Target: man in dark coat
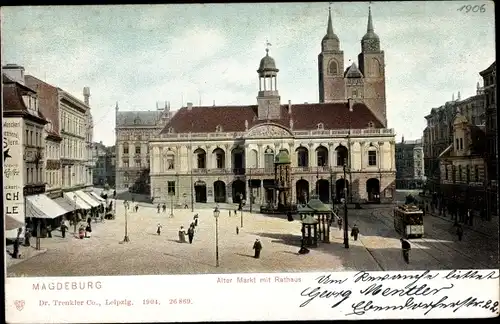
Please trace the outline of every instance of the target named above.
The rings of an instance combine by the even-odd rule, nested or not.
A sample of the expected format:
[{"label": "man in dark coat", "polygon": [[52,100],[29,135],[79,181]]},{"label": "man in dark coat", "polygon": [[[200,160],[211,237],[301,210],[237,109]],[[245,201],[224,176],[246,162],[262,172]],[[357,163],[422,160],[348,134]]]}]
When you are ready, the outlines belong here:
[{"label": "man in dark coat", "polygon": [[255,251],[254,258],[260,258],[260,253],[262,249],[262,245],[258,238],[257,240],[256,238],[255,244],[254,242],[253,248]]},{"label": "man in dark coat", "polygon": [[191,245],[194,237],[194,224],[192,224],[189,228],[187,233],[188,233],[189,242]]},{"label": "man in dark coat", "polygon": [[411,248],[411,244],[406,240],[402,238],[400,239],[401,243],[402,251],[404,260],[408,265],[409,263],[409,252]]},{"label": "man in dark coat", "polygon": [[351,233],[351,237],[352,235],[354,239],[356,242],[359,234],[359,230],[356,224],[354,224],[354,226],[352,228]]},{"label": "man in dark coat", "polygon": [[62,238],[65,238],[66,229],[66,225],[65,225],[64,221],[62,221],[60,227],[62,235]]},{"label": "man in dark coat", "polygon": [[463,236],[463,230],[462,225],[459,224],[457,227],[457,233],[456,231],[458,238],[458,240],[461,241]]}]

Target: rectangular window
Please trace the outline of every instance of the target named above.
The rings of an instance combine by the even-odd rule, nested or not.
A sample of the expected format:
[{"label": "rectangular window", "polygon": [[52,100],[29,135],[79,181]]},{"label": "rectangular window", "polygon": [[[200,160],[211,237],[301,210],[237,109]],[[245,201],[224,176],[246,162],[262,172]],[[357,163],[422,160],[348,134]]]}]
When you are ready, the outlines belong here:
[{"label": "rectangular window", "polygon": [[140,168],[141,166],[141,161],[139,160],[135,160],[135,167]]},{"label": "rectangular window", "polygon": [[123,154],[129,154],[129,151],[128,146],[124,146],[123,149]]},{"label": "rectangular window", "polygon": [[175,181],[169,181],[167,182],[168,190],[168,195],[173,196],[175,195]]},{"label": "rectangular window", "polygon": [[368,151],[368,162],[369,166],[373,166],[377,165],[377,155],[376,151]]},{"label": "rectangular window", "polygon": [[128,168],[129,166],[129,161],[127,160],[125,161],[123,161],[123,167]]},{"label": "rectangular window", "polygon": [[141,147],[140,146],[136,146],[135,149],[135,154],[140,154],[141,152]]},{"label": "rectangular window", "polygon": [[460,138],[460,150],[463,150],[463,138]]}]

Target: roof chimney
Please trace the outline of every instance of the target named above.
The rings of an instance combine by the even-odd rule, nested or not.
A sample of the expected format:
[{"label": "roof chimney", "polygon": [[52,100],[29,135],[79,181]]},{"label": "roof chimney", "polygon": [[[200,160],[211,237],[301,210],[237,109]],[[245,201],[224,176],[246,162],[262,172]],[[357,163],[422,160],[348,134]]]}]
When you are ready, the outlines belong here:
[{"label": "roof chimney", "polygon": [[455,101],[455,95],[453,92],[452,97],[452,101]]},{"label": "roof chimney", "polygon": [[24,85],[25,84],[24,71],[25,71],[24,67],[16,64],[7,64],[2,67],[3,73],[4,73],[10,78],[14,81]]},{"label": "roof chimney", "polygon": [[458,91],[457,98],[457,100],[461,100],[461,96],[460,91]]},{"label": "roof chimney", "polygon": [[214,108],[216,104],[215,101],[216,100],[213,100],[213,104]]},{"label": "roof chimney", "polygon": [[187,108],[188,110],[192,110],[193,105],[192,102],[187,102]]},{"label": "roof chimney", "polygon": [[291,114],[292,112],[292,107],[291,100],[288,100],[288,113]]},{"label": "roof chimney", "polygon": [[84,101],[87,106],[89,106],[90,89],[89,87],[84,87],[83,90]]}]

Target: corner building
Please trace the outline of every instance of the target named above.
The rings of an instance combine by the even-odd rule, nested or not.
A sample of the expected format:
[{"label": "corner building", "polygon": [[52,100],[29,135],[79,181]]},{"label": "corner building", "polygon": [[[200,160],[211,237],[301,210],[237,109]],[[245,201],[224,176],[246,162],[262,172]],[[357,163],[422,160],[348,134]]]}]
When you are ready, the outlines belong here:
[{"label": "corner building", "polygon": [[[364,62],[361,70],[353,63],[342,75],[343,59],[338,50],[338,38],[333,32],[331,12],[328,19],[327,33],[322,42],[322,52],[319,57],[320,103],[310,104],[282,104],[278,88],[278,68],[268,49],[257,70],[259,86],[256,105],[236,106],[194,106],[190,103],[180,109],[165,126],[159,135],[149,141],[151,168],[151,197],[154,202],[172,201],[179,205],[206,202],[237,203],[243,198],[257,204],[276,203],[274,188],[274,160],[280,149],[287,150],[292,162],[292,202],[297,203],[308,199],[311,194],[318,194],[323,203],[342,197],[345,182],[348,189],[348,198],[353,202],[392,202],[395,186],[395,137],[393,129],[386,129],[385,110],[385,94],[379,92],[375,105],[364,85],[372,82],[363,75]],[[379,52],[380,44],[374,30],[370,11],[367,35],[362,39],[363,61],[374,62],[371,58],[377,58],[380,63],[377,67],[377,75],[383,79],[383,52]],[[343,170],[344,163],[348,171],[345,180]]]}]

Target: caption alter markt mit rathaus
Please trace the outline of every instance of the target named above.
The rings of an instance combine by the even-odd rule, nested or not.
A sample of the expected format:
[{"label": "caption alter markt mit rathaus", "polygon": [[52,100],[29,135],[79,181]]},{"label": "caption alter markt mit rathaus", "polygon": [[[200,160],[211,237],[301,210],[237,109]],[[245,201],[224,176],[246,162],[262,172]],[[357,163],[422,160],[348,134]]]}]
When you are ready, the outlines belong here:
[{"label": "caption alter markt mit rathaus", "polygon": [[[279,69],[267,49],[257,71],[259,86],[256,105],[240,106],[194,106],[189,102],[172,116],[168,104],[162,109],[150,112],[119,111],[116,107],[117,163],[116,185],[118,190],[141,186],[149,191],[154,202],[171,201],[177,204],[190,204],[192,200],[196,202],[237,202],[251,197],[253,203],[277,204],[280,199],[275,189],[274,162],[279,151],[287,153],[291,165],[285,200],[290,203],[306,202],[315,192],[324,203],[342,197],[345,183],[348,190],[348,198],[353,202],[391,202],[395,188],[395,130],[387,128],[386,110],[384,53],[380,47],[380,38],[375,34],[370,10],[368,17],[367,31],[361,41],[361,52],[358,57],[358,66],[354,63],[344,71],[344,56],[338,36],[333,31],[331,11],[328,18],[327,31],[321,43],[321,52],[318,57],[319,91],[320,103],[282,104],[277,81]],[[344,180],[344,164],[349,172]]]}]

